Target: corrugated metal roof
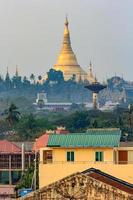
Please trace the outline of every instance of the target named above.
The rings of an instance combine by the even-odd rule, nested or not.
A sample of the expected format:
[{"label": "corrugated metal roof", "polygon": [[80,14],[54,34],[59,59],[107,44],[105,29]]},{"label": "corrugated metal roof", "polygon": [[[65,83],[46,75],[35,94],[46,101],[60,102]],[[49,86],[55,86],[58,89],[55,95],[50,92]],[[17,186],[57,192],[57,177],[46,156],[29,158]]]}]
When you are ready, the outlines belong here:
[{"label": "corrugated metal roof", "polygon": [[65,135],[59,135],[53,134],[49,136],[48,145],[46,146],[53,147],[115,147],[119,146],[121,134],[121,131],[118,129],[90,129],[85,133],[73,133]]},{"label": "corrugated metal roof", "polygon": [[35,141],[35,142],[32,149],[34,151],[39,151],[40,148],[45,147],[47,146],[48,142],[49,134],[46,133],[44,134],[37,139],[37,141]]},{"label": "corrugated metal roof", "polygon": [[0,153],[20,153],[21,152],[21,148],[20,148],[13,143],[9,141],[5,140],[0,140]]},{"label": "corrugated metal roof", "polygon": [[123,180],[116,178],[118,177],[111,176],[111,175],[99,170],[100,169],[91,168],[89,169],[88,169],[82,172],[82,173],[95,179],[107,184],[119,189],[122,191],[124,191],[130,194],[133,194],[133,184],[131,184]]}]

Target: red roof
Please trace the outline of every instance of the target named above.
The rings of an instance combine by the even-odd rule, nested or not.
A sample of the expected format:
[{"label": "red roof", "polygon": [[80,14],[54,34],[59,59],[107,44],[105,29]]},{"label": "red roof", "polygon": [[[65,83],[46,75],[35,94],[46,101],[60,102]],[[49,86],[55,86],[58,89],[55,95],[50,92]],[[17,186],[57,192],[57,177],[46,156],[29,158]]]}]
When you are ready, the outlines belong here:
[{"label": "red roof", "polygon": [[48,142],[49,135],[46,133],[44,134],[38,138],[36,142],[34,143],[33,148],[32,150],[35,151],[39,151],[40,148],[45,147],[47,146]]},{"label": "red roof", "polygon": [[0,153],[20,153],[21,152],[21,148],[20,148],[11,142],[6,140],[0,140]]}]

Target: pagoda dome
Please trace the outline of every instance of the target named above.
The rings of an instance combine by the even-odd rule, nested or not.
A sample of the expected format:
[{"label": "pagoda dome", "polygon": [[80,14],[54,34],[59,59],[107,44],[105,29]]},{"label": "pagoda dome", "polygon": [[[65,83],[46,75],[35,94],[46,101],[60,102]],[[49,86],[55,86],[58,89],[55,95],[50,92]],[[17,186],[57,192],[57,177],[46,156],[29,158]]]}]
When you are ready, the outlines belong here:
[{"label": "pagoda dome", "polygon": [[75,77],[75,80],[78,81],[80,77],[82,81],[87,80],[87,74],[80,66],[77,61],[76,55],[74,53],[72,49],[71,44],[70,35],[68,25],[68,19],[66,18],[64,31],[63,42],[63,43],[60,54],[59,55],[56,63],[53,68],[58,71],[59,70],[63,72],[64,78],[66,80],[73,79],[71,78]]}]

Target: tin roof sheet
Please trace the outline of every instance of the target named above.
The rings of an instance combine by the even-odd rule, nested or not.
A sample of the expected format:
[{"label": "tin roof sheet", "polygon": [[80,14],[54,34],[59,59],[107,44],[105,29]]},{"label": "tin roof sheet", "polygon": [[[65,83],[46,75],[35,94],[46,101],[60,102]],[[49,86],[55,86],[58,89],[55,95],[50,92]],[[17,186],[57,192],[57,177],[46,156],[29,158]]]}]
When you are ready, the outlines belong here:
[{"label": "tin roof sheet", "polygon": [[17,153],[21,152],[21,148],[20,148],[12,142],[5,140],[0,140],[0,153]]},{"label": "tin roof sheet", "polygon": [[119,129],[91,129],[84,133],[73,133],[65,135],[59,135],[53,134],[49,136],[48,145],[46,146],[53,147],[118,147],[120,142],[121,132]]}]

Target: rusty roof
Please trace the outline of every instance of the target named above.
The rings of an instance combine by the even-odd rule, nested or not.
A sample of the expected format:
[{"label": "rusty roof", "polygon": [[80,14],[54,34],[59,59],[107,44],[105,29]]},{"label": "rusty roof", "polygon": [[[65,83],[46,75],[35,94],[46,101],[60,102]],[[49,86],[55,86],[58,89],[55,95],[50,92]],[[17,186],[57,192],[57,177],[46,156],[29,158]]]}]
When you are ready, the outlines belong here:
[{"label": "rusty roof", "polygon": [[126,192],[130,194],[133,194],[133,184],[131,184],[116,177],[114,177],[97,169],[93,168],[89,168],[91,169],[88,169],[82,172],[82,173],[91,177],[102,182],[112,186],[113,187],[114,187],[118,189]]}]

